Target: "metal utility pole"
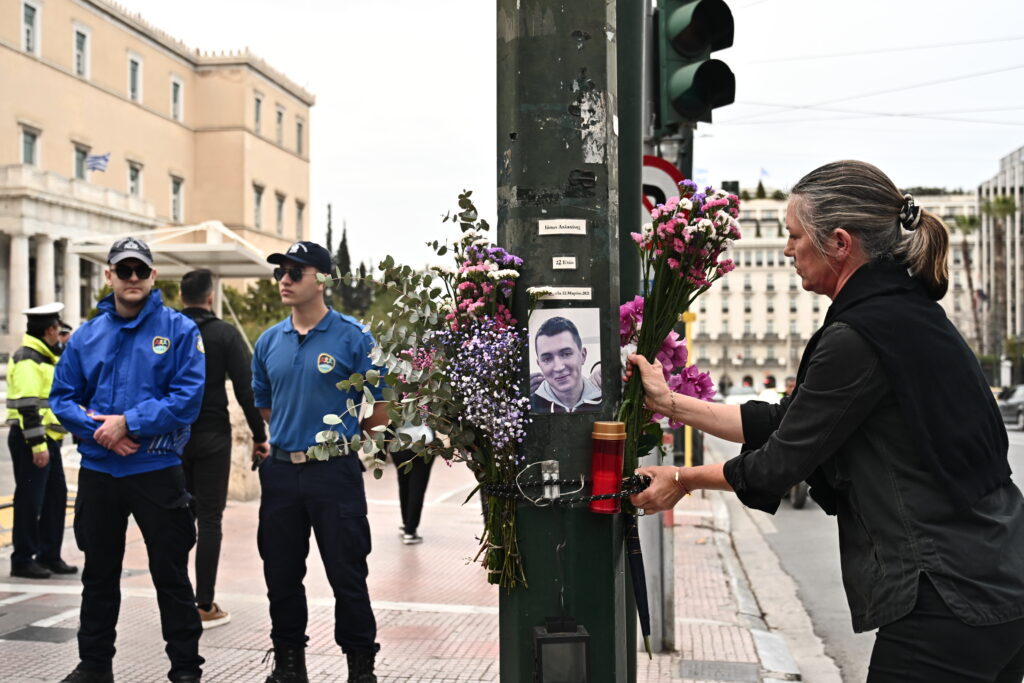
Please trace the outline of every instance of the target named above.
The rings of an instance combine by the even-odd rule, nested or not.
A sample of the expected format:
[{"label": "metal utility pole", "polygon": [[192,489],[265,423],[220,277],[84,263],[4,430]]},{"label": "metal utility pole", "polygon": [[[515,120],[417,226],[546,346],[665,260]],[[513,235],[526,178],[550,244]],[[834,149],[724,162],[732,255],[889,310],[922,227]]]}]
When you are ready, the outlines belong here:
[{"label": "metal utility pole", "polygon": [[[550,285],[557,290],[553,297],[537,303],[538,312],[558,309],[583,319],[596,309],[594,352],[586,361],[587,373],[599,354],[603,400],[597,412],[534,415],[524,447],[527,463],[555,459],[562,480],[591,476],[591,431],[594,420],[611,420],[620,395],[618,321],[619,291],[619,111],[616,2],[605,0],[497,0],[497,97],[498,243],[524,258],[516,318],[527,321],[526,288]],[[534,631],[549,617],[571,615],[589,634],[590,680],[614,683],[635,679],[627,626],[635,617],[627,608],[622,515],[592,513],[586,508],[538,507],[523,501],[518,508],[519,541],[529,587],[500,592],[501,680],[519,683],[534,680]]]}]

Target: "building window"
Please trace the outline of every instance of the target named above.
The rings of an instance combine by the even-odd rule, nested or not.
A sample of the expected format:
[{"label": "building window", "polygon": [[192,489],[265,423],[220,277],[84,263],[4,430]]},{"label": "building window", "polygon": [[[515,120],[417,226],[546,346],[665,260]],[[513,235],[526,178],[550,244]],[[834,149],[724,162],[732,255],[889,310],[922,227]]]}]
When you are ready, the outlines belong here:
[{"label": "building window", "polygon": [[789,309],[790,313],[797,313],[797,296],[790,296]]},{"label": "building window", "polygon": [[774,305],[774,296],[768,296],[766,304],[766,309],[768,313],[774,313],[775,308]]},{"label": "building window", "polygon": [[797,333],[797,323],[795,320],[791,320],[789,324],[789,331],[790,335],[796,335]]},{"label": "building window", "polygon": [[303,121],[297,119],[296,126],[296,153],[301,156],[304,152],[304,144],[303,140],[304,126]]},{"label": "building window", "polygon": [[257,134],[261,134],[262,116],[262,106],[263,100],[262,95],[257,93],[254,98],[254,130]]},{"label": "building window", "polygon": [[255,228],[260,229],[262,228],[262,198],[264,189],[262,186],[253,184],[254,202],[253,206],[254,212],[254,224]]},{"label": "building window", "polygon": [[76,144],[74,147],[74,178],[81,180],[86,180],[87,164],[87,159],[90,149],[85,146]]},{"label": "building window", "polygon": [[275,194],[276,206],[275,218],[277,234],[282,236],[284,233],[284,214],[285,196],[281,194]]},{"label": "building window", "polygon": [[275,128],[275,137],[278,145],[283,145],[283,134],[284,126],[285,110],[281,107],[277,107],[276,111]]},{"label": "building window", "polygon": [[748,291],[748,292],[752,290],[752,280],[750,274],[745,274],[744,277],[744,286],[743,284],[744,291]]},{"label": "building window", "polygon": [[749,296],[744,298],[744,313],[751,313],[752,305],[750,297]]},{"label": "building window", "polygon": [[812,300],[812,312],[816,314],[820,312],[820,303],[819,299],[816,295]]},{"label": "building window", "polygon": [[129,96],[132,101],[138,102],[142,102],[142,58],[136,55],[130,55],[128,69],[128,88]]},{"label": "building window", "polygon": [[176,121],[182,121],[183,117],[183,83],[178,77],[171,77],[171,90],[170,94],[171,104],[171,117]]},{"label": "building window", "polygon": [[791,272],[789,276],[789,291],[795,291],[797,287],[796,278],[796,274]]},{"label": "building window", "polygon": [[85,78],[89,78],[89,68],[90,64],[89,53],[89,33],[87,29],[79,25],[75,25],[73,42],[74,46],[74,67],[76,75]]},{"label": "building window", "polygon": [[305,203],[296,200],[296,238],[300,240],[303,238],[304,232],[304,217]]},{"label": "building window", "polygon": [[129,194],[138,197],[142,195],[142,165],[133,162],[129,162],[128,179],[128,188]]},{"label": "building window", "polygon": [[698,299],[698,309],[700,313],[706,313],[706,300],[703,296]]},{"label": "building window", "polygon": [[39,162],[38,153],[38,145],[39,131],[34,129],[23,127],[21,130],[22,144],[22,163],[26,165],[37,166]]},{"label": "building window", "polygon": [[752,326],[751,321],[745,319],[743,326],[743,331],[744,335],[748,335],[752,334]]},{"label": "building window", "polygon": [[775,332],[774,327],[774,321],[769,319],[766,323],[766,333],[772,336]]},{"label": "building window", "polygon": [[172,222],[179,223],[183,222],[183,179],[173,176],[171,178],[171,218]]},{"label": "building window", "polygon": [[764,253],[761,249],[756,252],[756,266],[759,267],[763,266]]},{"label": "building window", "polygon": [[721,310],[722,314],[726,314],[729,312],[729,308],[728,299],[724,298],[723,298],[721,302]]},{"label": "building window", "polygon": [[32,54],[36,56],[40,56],[40,47],[41,19],[38,6],[33,3],[23,2],[23,48],[25,52]]}]

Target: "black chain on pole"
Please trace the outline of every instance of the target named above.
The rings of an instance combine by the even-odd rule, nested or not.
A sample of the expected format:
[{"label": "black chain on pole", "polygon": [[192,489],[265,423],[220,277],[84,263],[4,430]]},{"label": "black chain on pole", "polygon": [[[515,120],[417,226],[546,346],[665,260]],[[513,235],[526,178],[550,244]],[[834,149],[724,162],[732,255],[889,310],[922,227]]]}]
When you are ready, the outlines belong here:
[{"label": "black chain on pole", "polygon": [[486,495],[502,498],[509,498],[533,502],[546,501],[549,506],[570,506],[587,504],[594,501],[620,498],[624,499],[645,490],[649,486],[651,478],[644,475],[634,475],[623,478],[620,492],[616,493],[584,496],[569,496],[554,498],[546,498],[542,497],[534,499],[524,495],[521,489],[543,487],[580,485],[581,479],[526,480],[510,483],[496,483],[482,484],[480,488]]}]

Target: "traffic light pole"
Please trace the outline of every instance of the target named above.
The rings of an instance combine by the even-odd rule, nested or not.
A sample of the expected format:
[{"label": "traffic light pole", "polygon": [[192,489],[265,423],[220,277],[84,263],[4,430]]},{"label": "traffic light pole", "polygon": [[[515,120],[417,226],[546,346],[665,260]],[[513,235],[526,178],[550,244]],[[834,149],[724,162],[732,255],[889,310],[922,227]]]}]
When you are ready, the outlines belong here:
[{"label": "traffic light pole", "polygon": [[[620,393],[618,320],[619,290],[619,180],[617,122],[616,41],[608,29],[616,26],[616,4],[601,0],[497,0],[497,95],[498,243],[524,258],[515,317],[527,321],[526,287],[557,287],[556,298],[538,302],[538,311],[555,308],[578,313],[580,309],[598,309],[602,400],[600,412],[534,415],[523,448],[527,463],[557,459],[560,479],[590,478],[592,422],[613,419]],[[544,625],[546,617],[571,616],[589,633],[590,680],[610,683],[631,680],[636,674],[629,664],[627,624],[636,618],[626,610],[626,578],[622,515],[592,513],[586,508],[539,507],[524,501],[518,507],[519,540],[528,586],[500,592],[500,680],[521,683],[534,679],[534,629]],[[588,373],[595,358],[586,360]]]}]

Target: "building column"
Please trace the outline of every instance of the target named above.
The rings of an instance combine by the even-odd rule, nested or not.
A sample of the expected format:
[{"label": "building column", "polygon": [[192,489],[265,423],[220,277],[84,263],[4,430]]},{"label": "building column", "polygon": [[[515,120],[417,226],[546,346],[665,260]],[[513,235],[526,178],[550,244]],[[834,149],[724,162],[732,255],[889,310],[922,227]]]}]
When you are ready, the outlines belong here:
[{"label": "building column", "polygon": [[29,290],[29,240],[27,236],[22,234],[13,234],[11,238],[9,260],[10,287],[9,292],[9,320],[10,342],[7,347],[11,352],[19,345],[26,328],[26,317],[22,312],[29,308],[30,301]]},{"label": "building column", "polygon": [[55,288],[55,246],[51,236],[44,234],[35,234],[36,248],[36,278],[35,295],[36,305],[42,305],[53,303],[56,297]]},{"label": "building column", "polygon": [[65,241],[64,254],[64,284],[63,288],[65,309],[61,318],[75,329],[81,322],[81,282],[80,259],[79,255],[71,251],[72,247],[70,238]]}]

